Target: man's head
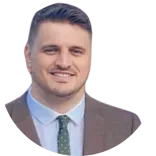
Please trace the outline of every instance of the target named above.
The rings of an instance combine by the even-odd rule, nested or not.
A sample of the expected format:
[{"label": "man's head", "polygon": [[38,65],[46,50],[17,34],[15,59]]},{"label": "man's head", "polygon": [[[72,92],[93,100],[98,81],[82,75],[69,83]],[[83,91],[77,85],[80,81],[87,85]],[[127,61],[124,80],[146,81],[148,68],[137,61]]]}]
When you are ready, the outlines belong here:
[{"label": "man's head", "polygon": [[80,9],[70,5],[66,4],[57,3],[39,10],[34,16],[31,24],[29,36],[27,44],[25,48],[25,56],[27,64],[27,67],[32,77],[32,82],[43,90],[48,91],[58,96],[66,96],[81,90],[84,91],[85,86],[84,86],[89,74],[91,61],[91,45],[92,31],[90,21],[87,15]]}]

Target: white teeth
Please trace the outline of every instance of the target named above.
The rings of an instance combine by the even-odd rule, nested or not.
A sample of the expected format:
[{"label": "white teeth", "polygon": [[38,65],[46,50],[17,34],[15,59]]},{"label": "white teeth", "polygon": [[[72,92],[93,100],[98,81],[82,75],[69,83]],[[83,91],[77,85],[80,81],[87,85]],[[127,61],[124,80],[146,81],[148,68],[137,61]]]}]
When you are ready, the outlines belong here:
[{"label": "white teeth", "polygon": [[62,74],[54,73],[55,76],[62,77],[69,77],[71,75],[69,74]]}]

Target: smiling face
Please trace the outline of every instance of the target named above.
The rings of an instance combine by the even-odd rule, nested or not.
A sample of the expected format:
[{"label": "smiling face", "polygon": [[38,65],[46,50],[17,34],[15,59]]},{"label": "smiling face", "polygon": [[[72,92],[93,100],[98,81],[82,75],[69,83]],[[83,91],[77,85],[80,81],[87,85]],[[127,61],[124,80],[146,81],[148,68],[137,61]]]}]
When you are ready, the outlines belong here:
[{"label": "smiling face", "polygon": [[58,96],[66,96],[76,92],[84,92],[85,86],[84,86],[89,74],[91,61],[91,38],[88,32],[80,27],[76,25],[72,25],[67,23],[51,22],[45,22],[40,25],[33,45],[31,49],[27,44],[25,50],[25,56],[27,64],[27,67],[32,77],[32,85],[35,84],[35,86],[51,93]]}]

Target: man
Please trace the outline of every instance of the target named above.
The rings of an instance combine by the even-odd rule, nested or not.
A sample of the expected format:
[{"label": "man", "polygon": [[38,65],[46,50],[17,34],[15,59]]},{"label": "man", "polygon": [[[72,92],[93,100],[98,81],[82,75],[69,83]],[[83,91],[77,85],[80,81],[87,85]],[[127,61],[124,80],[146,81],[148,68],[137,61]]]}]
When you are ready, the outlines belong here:
[{"label": "man", "polygon": [[35,15],[32,21],[28,41],[24,50],[27,68],[32,78],[32,83],[29,89],[22,96],[6,105],[6,107],[12,119],[19,129],[30,139],[37,144],[51,151],[62,154],[76,156],[89,155],[102,152],[112,148],[121,143],[126,139],[138,128],[141,123],[137,115],[133,113],[102,103],[90,97],[85,91],[85,83],[89,74],[91,63],[91,53],[92,31],[90,21],[86,14],[83,11],[76,7],[66,4],[57,3],[44,8],[38,11]]}]

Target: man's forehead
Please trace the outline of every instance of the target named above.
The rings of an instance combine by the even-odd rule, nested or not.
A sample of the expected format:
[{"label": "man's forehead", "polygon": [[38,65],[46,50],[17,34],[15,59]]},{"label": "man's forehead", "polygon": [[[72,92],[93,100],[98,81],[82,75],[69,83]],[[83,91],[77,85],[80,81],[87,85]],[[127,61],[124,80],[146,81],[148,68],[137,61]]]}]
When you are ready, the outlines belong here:
[{"label": "man's forehead", "polygon": [[68,23],[48,22],[46,22],[41,24],[38,30],[37,37],[36,39],[43,44],[51,44],[52,41],[54,45],[55,44],[80,44],[80,46],[87,46],[89,44],[90,40],[90,36],[88,32],[80,27],[81,26],[73,25],[72,25]]},{"label": "man's forehead", "polygon": [[58,35],[58,37],[61,36],[65,35],[75,37],[73,36],[80,37],[88,37],[88,35],[89,33],[85,30],[79,26],[77,25],[73,25],[68,23],[54,22],[43,22],[45,23],[41,23],[39,27],[38,32],[41,35],[45,35],[53,37],[54,35],[55,39]]}]

